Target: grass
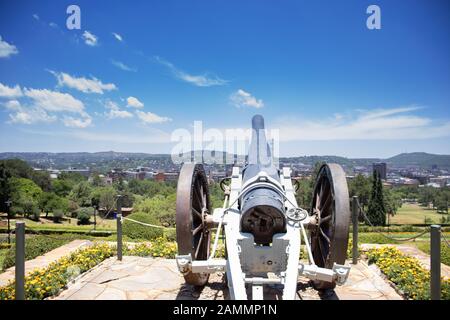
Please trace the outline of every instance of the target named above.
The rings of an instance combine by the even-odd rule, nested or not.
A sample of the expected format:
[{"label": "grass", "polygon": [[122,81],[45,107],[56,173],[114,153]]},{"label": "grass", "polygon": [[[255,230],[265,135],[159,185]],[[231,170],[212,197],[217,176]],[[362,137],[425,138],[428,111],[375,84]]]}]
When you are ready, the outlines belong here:
[{"label": "grass", "polygon": [[432,223],[440,223],[443,216],[448,216],[445,214],[438,214],[436,210],[426,208],[422,207],[417,204],[404,203],[401,208],[399,208],[397,212],[393,217],[389,217],[389,222],[392,224],[425,224],[425,218],[430,219],[429,221]]},{"label": "grass", "polygon": [[3,262],[5,259],[6,255],[8,251],[8,249],[0,249],[0,270],[2,270]]},{"label": "grass", "polygon": [[[441,263],[446,264],[444,265],[450,266],[450,248],[445,242],[441,242]],[[428,240],[427,242],[423,242],[415,243],[415,246],[420,250],[427,254],[430,254],[430,243]]]}]

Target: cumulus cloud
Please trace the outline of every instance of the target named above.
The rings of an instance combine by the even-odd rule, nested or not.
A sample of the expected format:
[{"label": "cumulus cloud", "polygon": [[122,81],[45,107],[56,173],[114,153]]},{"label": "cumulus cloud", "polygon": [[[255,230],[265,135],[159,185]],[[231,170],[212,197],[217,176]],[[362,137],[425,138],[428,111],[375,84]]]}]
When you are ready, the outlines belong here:
[{"label": "cumulus cloud", "polygon": [[90,46],[96,46],[98,43],[98,37],[93,34],[92,33],[88,31],[84,31],[83,35],[82,36],[86,44]]},{"label": "cumulus cloud", "polygon": [[18,54],[18,50],[16,46],[10,44],[2,39],[1,35],[0,38],[0,58],[6,58],[12,55],[17,54]]},{"label": "cumulus cloud", "polygon": [[[10,123],[31,124],[39,122],[52,122],[58,119],[57,114],[62,114],[63,118],[63,122],[66,126],[82,128],[89,126],[92,122],[90,115],[86,112],[83,102],[75,98],[71,95],[67,93],[63,93],[46,89],[40,89],[26,88],[22,89],[18,86],[11,88],[0,84],[0,97],[6,97],[10,99],[2,104],[10,113],[9,115]],[[69,114],[77,114],[81,118],[76,118],[66,115]],[[16,99],[11,98],[20,97],[21,102]]]},{"label": "cumulus cloud", "polygon": [[47,111],[54,112],[67,112],[83,114],[84,112],[84,104],[79,100],[70,95],[70,94],[53,91],[46,89],[25,89],[24,94],[28,97],[32,99],[34,105],[43,109]]},{"label": "cumulus cloud", "polygon": [[139,108],[143,108],[144,106],[144,104],[136,98],[131,96],[127,98],[127,105],[128,107]]},{"label": "cumulus cloud", "polygon": [[425,139],[450,136],[450,122],[439,122],[426,117],[419,116],[411,113],[419,108],[415,106],[403,107],[387,109],[363,110],[356,110],[351,113],[357,116],[345,116],[333,117],[328,119],[312,120],[287,119],[274,123],[274,128],[280,128],[280,137],[281,141],[303,141],[326,140],[398,140]]},{"label": "cumulus cloud", "polygon": [[115,102],[111,101],[107,101],[105,105],[105,109],[106,107],[109,111],[105,113],[105,115],[108,119],[125,118],[129,118],[133,117],[133,114],[125,110],[121,110],[117,104]]},{"label": "cumulus cloud", "polygon": [[74,77],[66,73],[62,72],[58,73],[59,72],[49,71],[57,78],[59,86],[66,86],[80,91],[86,93],[95,93],[102,94],[106,91],[116,90],[117,88],[115,84],[111,83],[103,83],[98,79],[94,77],[90,79],[82,77]]},{"label": "cumulus cloud", "polygon": [[151,112],[136,111],[136,115],[145,123],[147,124],[152,123],[160,123],[172,121],[172,119],[167,117],[162,117],[155,114]]},{"label": "cumulus cloud", "polygon": [[242,107],[248,107],[261,108],[265,105],[261,99],[257,99],[249,93],[241,89],[240,89],[230,95],[230,100],[232,104],[239,108]]},{"label": "cumulus cloud", "polygon": [[69,127],[78,128],[85,128],[91,125],[92,121],[92,118],[86,114],[85,115],[83,118],[76,118],[68,116],[66,116],[63,118],[63,122],[65,126]]},{"label": "cumulus cloud", "polygon": [[111,60],[111,63],[118,68],[122,70],[131,72],[135,72],[137,71],[136,68],[134,68],[130,67],[119,61],[113,60]]},{"label": "cumulus cloud", "polygon": [[176,78],[183,81],[187,82],[196,86],[202,87],[219,86],[227,84],[229,81],[220,78],[214,75],[211,75],[207,73],[200,75],[192,75],[185,72],[177,68],[171,63],[161,58],[156,56],[155,61],[167,67]]},{"label": "cumulus cloud", "polygon": [[116,40],[117,40],[121,42],[123,41],[123,37],[119,34],[114,32],[112,32],[112,34]]},{"label": "cumulus cloud", "polygon": [[15,100],[10,100],[3,105],[9,110],[13,112],[9,114],[10,122],[11,123],[26,124],[30,124],[40,122],[51,122],[56,121],[57,117],[53,115],[49,115],[46,111],[41,108],[37,106],[22,106],[19,101]]},{"label": "cumulus cloud", "polygon": [[9,87],[0,83],[0,97],[11,98],[19,97],[23,95],[22,91],[19,85],[17,85],[13,87]]}]

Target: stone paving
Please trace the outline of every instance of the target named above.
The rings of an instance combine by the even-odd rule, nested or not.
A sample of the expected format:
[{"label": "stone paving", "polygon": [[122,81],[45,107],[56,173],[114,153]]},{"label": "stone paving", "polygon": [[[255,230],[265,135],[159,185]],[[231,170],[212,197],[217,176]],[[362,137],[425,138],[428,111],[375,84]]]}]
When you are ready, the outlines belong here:
[{"label": "stone paving", "polygon": [[[183,278],[177,269],[175,260],[169,259],[134,257],[125,256],[122,261],[118,261],[116,257],[109,258],[99,265],[81,276],[64,291],[52,299],[75,300],[138,300],[150,299],[155,300],[162,299],[171,300],[175,299],[194,300],[198,299],[207,300],[218,300],[229,299],[228,289],[223,274],[211,274],[208,284],[200,291],[193,286],[185,284]],[[317,291],[312,288],[308,279],[299,278],[297,299],[308,300],[318,300],[323,299],[334,300],[338,299],[345,300],[365,299],[376,300],[402,300],[401,296],[386,282],[376,269],[370,267],[362,261],[352,268],[349,278],[346,284],[337,288],[326,296],[320,296]],[[265,287],[265,297],[272,299],[279,299],[281,294],[279,286]]]},{"label": "stone paving", "polygon": [[[384,246],[392,246],[397,248],[403,253],[407,255],[415,258],[419,260],[420,264],[426,269],[430,270],[430,256],[412,245],[382,244],[361,244],[361,249],[366,250],[372,248],[378,248]],[[443,277],[450,278],[450,266],[441,263],[441,276]]]},{"label": "stone paving", "polygon": [[[25,273],[27,274],[31,272],[36,269],[46,268],[50,263],[59,259],[63,257],[80,248],[92,245],[92,242],[88,240],[74,240],[69,243],[65,245],[59,247],[43,255],[31,260],[25,262]],[[14,280],[15,276],[15,267],[11,267],[4,272],[0,274],[0,286],[6,285],[10,280]]]}]

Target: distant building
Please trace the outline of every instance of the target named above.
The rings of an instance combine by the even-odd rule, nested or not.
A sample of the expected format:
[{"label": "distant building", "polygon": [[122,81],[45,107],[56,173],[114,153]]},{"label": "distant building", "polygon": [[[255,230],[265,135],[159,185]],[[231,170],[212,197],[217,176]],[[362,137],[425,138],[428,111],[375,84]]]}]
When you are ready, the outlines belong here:
[{"label": "distant building", "polygon": [[172,181],[177,181],[178,179],[179,173],[177,172],[158,172],[153,176],[155,180],[159,182]]},{"label": "distant building", "polygon": [[381,162],[379,163],[373,163],[373,171],[377,172],[377,173],[381,179],[386,180],[387,176],[387,167],[386,163]]}]

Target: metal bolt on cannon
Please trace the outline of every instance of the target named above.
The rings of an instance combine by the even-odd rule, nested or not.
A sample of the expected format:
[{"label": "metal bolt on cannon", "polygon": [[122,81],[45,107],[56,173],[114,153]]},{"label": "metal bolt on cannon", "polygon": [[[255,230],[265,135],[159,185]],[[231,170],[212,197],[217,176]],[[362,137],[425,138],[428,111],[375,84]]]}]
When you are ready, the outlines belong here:
[{"label": "metal bolt on cannon", "polygon": [[[223,207],[211,211],[211,206],[206,175],[201,164],[185,163],[181,169],[177,190],[176,217],[178,252],[176,259],[179,270],[184,276],[186,283],[198,286],[206,285],[210,273],[226,272],[231,299],[264,299],[262,286],[275,284],[283,286],[282,299],[293,300],[296,296],[298,276],[301,275],[313,280],[314,287],[318,290],[331,289],[346,282],[350,271],[350,266],[344,265],[347,252],[350,217],[349,196],[345,173],[338,164],[324,164],[320,169],[316,179],[310,210],[298,207],[292,182],[290,168],[285,167],[281,170],[274,165],[272,153],[266,140],[263,116],[257,115],[252,118],[252,137],[247,161],[244,167],[233,167],[230,185],[221,183],[225,196]],[[226,252],[226,258],[215,258],[220,232],[224,233]],[[299,262],[302,240],[306,247],[309,263],[305,264]],[[210,236],[213,229],[217,230],[214,239]]]}]

